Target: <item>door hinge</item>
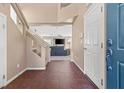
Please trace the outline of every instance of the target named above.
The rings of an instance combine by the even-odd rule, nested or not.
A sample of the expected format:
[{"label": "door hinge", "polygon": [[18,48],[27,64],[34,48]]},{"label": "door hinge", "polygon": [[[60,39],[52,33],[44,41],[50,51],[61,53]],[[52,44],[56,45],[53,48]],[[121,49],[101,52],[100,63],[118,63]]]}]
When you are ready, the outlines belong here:
[{"label": "door hinge", "polygon": [[101,12],[103,12],[103,7],[101,7]]},{"label": "door hinge", "polygon": [[101,48],[103,48],[103,43],[101,41]]},{"label": "door hinge", "polygon": [[3,75],[3,79],[5,79],[5,75]]},{"label": "door hinge", "polygon": [[101,84],[103,87],[103,79],[101,79]]}]

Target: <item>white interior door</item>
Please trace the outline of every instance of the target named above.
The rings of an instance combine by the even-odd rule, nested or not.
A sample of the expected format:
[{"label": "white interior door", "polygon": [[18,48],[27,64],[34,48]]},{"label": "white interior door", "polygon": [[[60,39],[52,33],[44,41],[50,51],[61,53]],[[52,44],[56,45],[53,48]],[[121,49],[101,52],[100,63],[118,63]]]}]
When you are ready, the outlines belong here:
[{"label": "white interior door", "polygon": [[7,53],[6,55],[7,50],[6,52],[7,48],[6,45],[7,41],[6,37],[7,38],[6,34],[7,36],[6,27],[6,17],[4,15],[0,14],[0,88],[3,87],[6,81],[6,64],[7,58],[6,60],[7,57]]},{"label": "white interior door", "polygon": [[103,33],[103,21],[101,20],[105,19],[103,17],[103,11],[102,9],[103,5],[101,4],[92,4],[89,8],[84,17],[84,71],[95,84],[100,88],[104,87],[103,86],[103,69],[102,65],[103,67],[103,61],[105,60],[102,60],[103,54],[104,53],[103,50],[103,41],[104,43],[103,38],[104,34]]}]

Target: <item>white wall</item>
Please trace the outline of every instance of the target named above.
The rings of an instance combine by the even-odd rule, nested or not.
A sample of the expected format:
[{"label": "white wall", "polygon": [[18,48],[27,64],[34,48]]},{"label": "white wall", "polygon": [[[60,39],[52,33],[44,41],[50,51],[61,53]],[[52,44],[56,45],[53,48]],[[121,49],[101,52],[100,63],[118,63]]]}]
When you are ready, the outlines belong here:
[{"label": "white wall", "polygon": [[80,36],[84,31],[84,23],[83,14],[78,16],[73,24],[72,39],[72,51],[73,55],[72,53],[73,57],[73,60],[77,62],[76,63],[82,68],[83,71],[84,69],[84,53],[83,46],[83,42],[81,42],[81,39],[83,41],[83,39],[80,38]]},{"label": "white wall", "polygon": [[[36,26],[32,26],[30,27],[31,31],[39,35],[48,43],[52,46],[55,45],[54,42],[55,38],[61,38],[66,40],[67,42],[69,38],[71,43],[72,31],[72,25],[71,24],[69,25],[46,25]],[[65,44],[67,48],[67,44],[65,42]]]},{"label": "white wall", "polygon": [[66,36],[72,36],[72,25],[68,25],[58,26],[46,25],[43,25],[39,26],[31,26],[30,28],[33,32],[37,31],[35,32],[41,36],[59,36],[57,35]]}]

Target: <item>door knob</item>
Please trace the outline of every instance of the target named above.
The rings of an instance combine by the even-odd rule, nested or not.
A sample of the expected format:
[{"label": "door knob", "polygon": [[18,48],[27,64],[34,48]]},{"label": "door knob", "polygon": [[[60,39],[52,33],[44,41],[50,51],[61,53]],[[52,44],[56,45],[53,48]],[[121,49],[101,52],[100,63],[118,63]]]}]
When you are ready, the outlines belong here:
[{"label": "door knob", "polygon": [[111,48],[107,49],[107,56],[112,56],[113,52]]},{"label": "door knob", "polygon": [[107,42],[108,46],[112,46],[112,43],[113,45],[112,39],[108,39]]},{"label": "door knob", "polygon": [[107,69],[107,71],[112,71],[112,66],[108,66]]}]

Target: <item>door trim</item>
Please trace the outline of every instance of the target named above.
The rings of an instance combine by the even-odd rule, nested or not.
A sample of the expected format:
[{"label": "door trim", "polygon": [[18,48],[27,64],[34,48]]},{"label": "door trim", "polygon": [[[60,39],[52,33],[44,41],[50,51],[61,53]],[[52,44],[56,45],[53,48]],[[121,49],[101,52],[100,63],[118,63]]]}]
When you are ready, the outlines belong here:
[{"label": "door trim", "polygon": [[4,26],[5,26],[3,30],[4,31],[6,32],[5,39],[5,43],[6,41],[5,46],[5,52],[6,58],[5,56],[6,60],[5,58],[4,69],[4,73],[5,77],[4,82],[2,87],[4,87],[6,85],[7,79],[7,16],[2,13],[0,13],[0,17],[1,15],[4,19]]},{"label": "door trim", "polygon": [[107,86],[107,69],[106,66],[107,64],[106,61],[107,63],[106,59],[106,55],[107,43],[106,45],[107,37],[107,6],[108,5],[104,4],[104,81],[105,79],[104,84],[105,84],[104,87],[106,90]]}]

